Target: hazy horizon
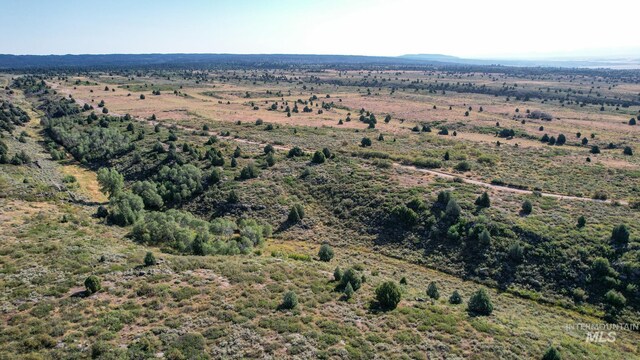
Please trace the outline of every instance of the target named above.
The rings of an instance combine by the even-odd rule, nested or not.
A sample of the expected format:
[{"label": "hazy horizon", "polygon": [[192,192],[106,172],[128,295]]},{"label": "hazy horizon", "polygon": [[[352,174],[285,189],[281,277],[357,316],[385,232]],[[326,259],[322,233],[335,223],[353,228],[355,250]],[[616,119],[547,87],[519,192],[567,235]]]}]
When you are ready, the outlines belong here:
[{"label": "hazy horizon", "polygon": [[[471,2],[467,1],[427,4],[417,0],[402,0],[391,3],[379,0],[327,1],[319,5],[307,2],[284,0],[267,3],[253,0],[191,1],[186,4],[168,0],[131,2],[117,0],[104,4],[95,0],[59,2],[4,0],[5,20],[0,25],[0,31],[9,35],[0,47],[0,53],[21,55],[196,53],[203,54],[269,54],[399,56],[407,54],[439,54],[474,59],[612,58],[640,57],[640,40],[627,41],[636,30],[635,12],[623,0],[613,0],[607,3],[616,16],[604,16],[600,7],[584,7],[582,3],[543,1],[523,12],[506,1]],[[56,18],[55,26],[36,27],[32,24],[52,24]]]}]

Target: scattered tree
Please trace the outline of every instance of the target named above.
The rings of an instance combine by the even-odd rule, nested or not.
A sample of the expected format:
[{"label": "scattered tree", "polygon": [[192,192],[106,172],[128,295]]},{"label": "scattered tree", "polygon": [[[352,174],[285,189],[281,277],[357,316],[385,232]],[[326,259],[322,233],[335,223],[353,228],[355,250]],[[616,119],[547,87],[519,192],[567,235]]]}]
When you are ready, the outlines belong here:
[{"label": "scattered tree", "polygon": [[318,256],[321,261],[328,262],[334,257],[334,252],[331,246],[327,244],[322,244],[319,250]]},{"label": "scattered tree", "polygon": [[484,288],[480,288],[477,292],[473,294],[469,300],[468,307],[468,311],[471,315],[476,316],[476,315],[485,316],[491,315],[493,310],[493,306],[489,296],[487,292]]},{"label": "scattered tree", "polygon": [[84,283],[86,290],[87,294],[93,294],[101,290],[101,282],[99,278],[95,275],[91,275],[85,279]]},{"label": "scattered tree", "polygon": [[379,305],[382,309],[388,310],[392,310],[396,308],[401,299],[401,292],[399,287],[395,283],[391,281],[387,281],[380,285],[375,291],[377,301]]},{"label": "scattered tree", "polygon": [[296,294],[292,291],[288,291],[284,296],[280,308],[283,309],[288,309],[286,310],[294,309],[298,304],[298,299]]},{"label": "scattered tree", "polygon": [[439,292],[437,286],[435,282],[431,282],[428,286],[427,290],[426,291],[427,295],[432,299],[437,300],[439,299]]}]

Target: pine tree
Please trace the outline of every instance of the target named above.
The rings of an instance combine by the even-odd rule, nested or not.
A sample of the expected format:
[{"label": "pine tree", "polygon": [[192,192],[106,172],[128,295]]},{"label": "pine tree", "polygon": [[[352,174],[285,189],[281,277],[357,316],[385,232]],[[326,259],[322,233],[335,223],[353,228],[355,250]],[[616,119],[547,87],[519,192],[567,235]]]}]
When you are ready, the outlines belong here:
[{"label": "pine tree", "polygon": [[481,287],[470,299],[468,305],[468,312],[472,315],[479,315],[486,316],[491,315],[493,310],[493,306],[489,296],[485,289]]},{"label": "pine tree", "polygon": [[145,266],[152,266],[157,264],[157,262],[153,253],[151,252],[147,252],[145,256],[144,261]]},{"label": "pine tree", "polygon": [[351,284],[352,283],[348,283],[345,288],[344,291],[345,298],[348,300],[349,299],[353,296],[354,292],[353,288]]},{"label": "pine tree", "polygon": [[427,290],[426,292],[429,297],[435,300],[438,300],[439,298],[439,292],[437,286],[435,282],[431,282],[428,286]]},{"label": "pine tree", "polygon": [[479,207],[483,208],[487,208],[490,207],[490,200],[489,196],[487,192],[485,192],[482,194],[476,199],[475,204],[476,205]]},{"label": "pine tree", "polygon": [[458,291],[456,289],[452,294],[449,299],[449,303],[454,304],[461,304],[462,302],[462,298]]}]

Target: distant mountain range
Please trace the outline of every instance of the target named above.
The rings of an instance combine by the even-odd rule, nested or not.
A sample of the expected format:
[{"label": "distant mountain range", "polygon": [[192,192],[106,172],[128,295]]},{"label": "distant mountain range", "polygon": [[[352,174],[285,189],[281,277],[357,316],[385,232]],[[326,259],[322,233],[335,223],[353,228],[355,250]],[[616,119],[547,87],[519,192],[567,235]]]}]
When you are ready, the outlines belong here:
[{"label": "distant mountain range", "polygon": [[169,67],[210,66],[234,68],[244,66],[261,67],[283,67],[308,64],[353,66],[359,65],[420,66],[428,65],[437,66],[488,66],[492,65],[534,67],[597,68],[632,69],[640,69],[640,58],[630,59],[548,59],[526,60],[504,59],[471,59],[439,54],[413,54],[394,57],[346,55],[308,55],[286,54],[118,54],[84,55],[0,55],[0,70],[20,70],[42,68],[101,68],[129,66],[134,67],[162,66]]},{"label": "distant mountain range", "polygon": [[444,62],[448,63],[472,65],[500,65],[509,66],[542,67],[601,68],[640,69],[640,55],[634,58],[560,58],[522,59],[471,59],[439,54],[409,54],[398,57],[403,59]]}]

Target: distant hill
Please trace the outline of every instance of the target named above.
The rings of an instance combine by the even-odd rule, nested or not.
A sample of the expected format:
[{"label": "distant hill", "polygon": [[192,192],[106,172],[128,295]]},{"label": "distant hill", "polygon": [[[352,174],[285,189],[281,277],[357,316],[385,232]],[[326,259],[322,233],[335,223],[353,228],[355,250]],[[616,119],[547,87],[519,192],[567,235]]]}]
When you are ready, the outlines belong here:
[{"label": "distant hill", "polygon": [[411,54],[395,57],[348,55],[312,55],[290,54],[190,54],[178,53],[176,54],[91,54],[75,55],[18,55],[0,54],[0,70],[20,70],[62,68],[76,68],[89,69],[123,67],[167,67],[171,68],[206,67],[229,68],[247,67],[258,68],[283,68],[299,65],[332,65],[349,67],[356,66],[467,66],[489,66],[493,65],[531,67],[595,68],[632,69],[640,68],[640,59],[605,59],[571,60],[544,59],[538,60],[488,59],[470,59],[440,54]]},{"label": "distant hill", "polygon": [[219,66],[223,65],[230,67],[248,65],[255,67],[285,67],[289,65],[328,64],[355,65],[416,65],[433,64],[437,62],[406,58],[374,56],[342,55],[309,55],[287,54],[113,54],[91,55],[0,55],[0,69],[66,68],[73,67],[87,68],[125,66],[135,67],[142,66]]},{"label": "distant hill", "polygon": [[554,67],[577,68],[590,68],[635,69],[640,68],[640,58],[585,58],[581,59],[577,58],[545,58],[528,60],[526,59],[471,59],[439,54],[406,54],[397,58],[421,61],[434,61],[452,64],[469,65],[496,65],[511,66],[534,67]]}]

